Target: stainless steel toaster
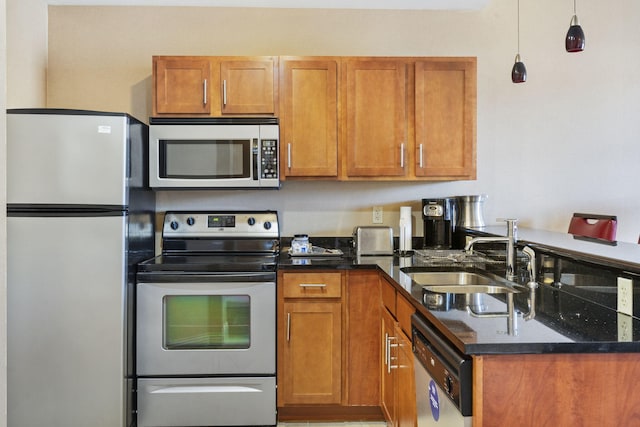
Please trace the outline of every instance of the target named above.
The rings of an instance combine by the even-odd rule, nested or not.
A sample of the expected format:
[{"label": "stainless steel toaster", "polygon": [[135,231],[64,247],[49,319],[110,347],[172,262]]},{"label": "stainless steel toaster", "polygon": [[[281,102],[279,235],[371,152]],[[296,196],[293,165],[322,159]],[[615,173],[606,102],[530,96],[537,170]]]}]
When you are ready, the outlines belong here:
[{"label": "stainless steel toaster", "polygon": [[357,257],[362,255],[367,256],[382,256],[393,255],[394,251],[393,240],[393,231],[391,227],[379,226],[355,226],[353,233],[353,245],[354,243]]}]

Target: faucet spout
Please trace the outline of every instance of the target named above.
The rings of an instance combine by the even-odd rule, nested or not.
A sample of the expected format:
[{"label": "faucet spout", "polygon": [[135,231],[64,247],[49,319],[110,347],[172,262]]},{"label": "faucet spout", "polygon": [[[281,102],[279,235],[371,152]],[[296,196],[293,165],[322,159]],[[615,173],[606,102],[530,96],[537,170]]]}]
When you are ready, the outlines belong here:
[{"label": "faucet spout", "polygon": [[512,281],[516,280],[516,255],[517,233],[517,219],[505,219],[507,226],[507,237],[495,237],[485,236],[472,238],[465,246],[464,250],[467,252],[471,252],[476,243],[488,243],[501,242],[506,243],[506,271],[505,275],[506,279]]}]

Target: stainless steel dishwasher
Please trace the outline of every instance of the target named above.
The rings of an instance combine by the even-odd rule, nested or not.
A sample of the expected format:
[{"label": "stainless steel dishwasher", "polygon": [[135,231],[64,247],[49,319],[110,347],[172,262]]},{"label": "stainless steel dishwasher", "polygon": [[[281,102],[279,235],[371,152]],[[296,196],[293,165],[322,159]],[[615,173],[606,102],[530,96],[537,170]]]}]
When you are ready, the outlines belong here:
[{"label": "stainless steel dishwasher", "polygon": [[472,393],[472,361],[470,357],[463,354],[437,332],[424,317],[414,313],[412,317],[412,337],[414,357],[415,378],[417,405],[417,427],[433,426],[452,427],[472,427],[472,407],[471,403]]}]

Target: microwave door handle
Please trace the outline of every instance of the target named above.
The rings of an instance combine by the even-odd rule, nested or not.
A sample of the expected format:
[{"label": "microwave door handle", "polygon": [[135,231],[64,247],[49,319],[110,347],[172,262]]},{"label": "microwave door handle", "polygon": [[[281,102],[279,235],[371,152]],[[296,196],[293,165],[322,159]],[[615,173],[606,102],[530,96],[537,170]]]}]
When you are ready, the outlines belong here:
[{"label": "microwave door handle", "polygon": [[253,142],[254,149],[253,150],[253,180],[258,180],[260,175],[259,174],[259,159],[260,147],[258,141],[258,139],[254,139]]}]

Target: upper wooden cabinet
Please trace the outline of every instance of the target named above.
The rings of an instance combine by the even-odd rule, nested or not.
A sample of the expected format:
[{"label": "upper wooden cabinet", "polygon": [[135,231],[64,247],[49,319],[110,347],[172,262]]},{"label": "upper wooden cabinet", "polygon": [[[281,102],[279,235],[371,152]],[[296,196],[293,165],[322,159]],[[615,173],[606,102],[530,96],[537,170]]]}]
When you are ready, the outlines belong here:
[{"label": "upper wooden cabinet", "polygon": [[249,115],[277,115],[277,57],[200,57],[178,56],[153,56],[153,115],[192,115],[196,116]]},{"label": "upper wooden cabinet", "polygon": [[338,60],[330,58],[313,59],[309,58],[281,57],[280,62],[281,94],[280,99],[281,125],[280,129],[281,157],[281,177],[309,177],[338,178]]},{"label": "upper wooden cabinet", "polygon": [[211,108],[208,86],[211,81],[210,61],[206,58],[188,57],[153,57],[153,82],[154,90],[153,115],[164,114],[210,114]]},{"label": "upper wooden cabinet", "polygon": [[402,60],[362,59],[345,59],[344,63],[343,90],[345,106],[343,118],[344,128],[344,148],[346,176],[350,178],[361,177],[405,177],[408,172],[406,155],[408,146],[407,133],[407,63]]},{"label": "upper wooden cabinet", "polygon": [[476,57],[224,57],[154,56],[153,61],[153,116],[275,116],[280,118],[280,179],[367,180],[456,180],[476,178],[476,124],[477,72]]},{"label": "upper wooden cabinet", "polygon": [[476,121],[476,58],[435,58],[430,60],[418,60],[415,64],[415,146],[416,152],[415,175],[419,177],[475,179],[476,175],[475,159]]}]

